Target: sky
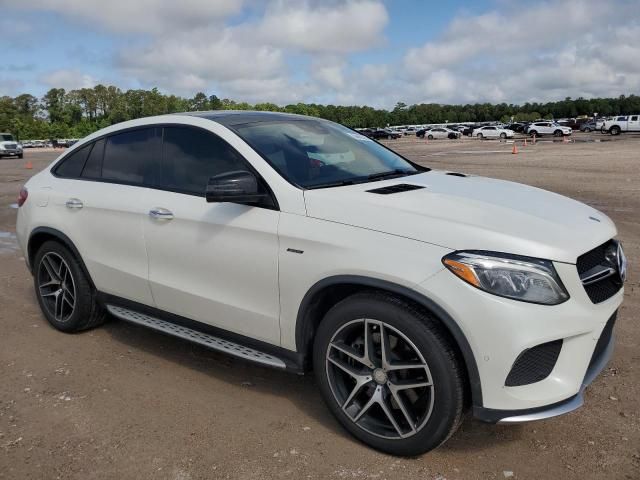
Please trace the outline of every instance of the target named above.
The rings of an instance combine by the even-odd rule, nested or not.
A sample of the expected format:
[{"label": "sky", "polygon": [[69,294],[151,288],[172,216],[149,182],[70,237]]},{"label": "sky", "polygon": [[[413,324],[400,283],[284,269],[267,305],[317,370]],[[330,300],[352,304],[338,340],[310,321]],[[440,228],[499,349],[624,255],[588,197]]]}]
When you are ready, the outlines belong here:
[{"label": "sky", "polygon": [[535,1],[481,0],[475,1],[365,0],[0,0],[0,52],[0,96],[30,93],[39,96],[52,87],[72,89],[104,84],[127,88],[159,88],[162,92],[191,97],[199,91],[238,101],[287,103],[307,102],[392,108],[396,103],[519,103],[581,97],[607,97],[640,93],[640,0],[569,0]]}]

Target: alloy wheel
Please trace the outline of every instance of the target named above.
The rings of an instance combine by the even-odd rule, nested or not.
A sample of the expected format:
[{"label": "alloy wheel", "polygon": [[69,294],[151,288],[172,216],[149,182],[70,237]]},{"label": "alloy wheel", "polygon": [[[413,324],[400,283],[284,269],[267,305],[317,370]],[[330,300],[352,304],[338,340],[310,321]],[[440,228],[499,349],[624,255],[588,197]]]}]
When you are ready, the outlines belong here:
[{"label": "alloy wheel", "polygon": [[345,414],[355,425],[371,434],[388,439],[402,439],[415,435],[426,425],[432,413],[434,401],[434,383],[427,363],[415,344],[397,329],[384,322],[371,319],[358,319],[345,324],[333,336],[326,350],[326,371],[330,388],[335,400]]},{"label": "alloy wheel", "polygon": [[42,303],[55,320],[59,322],[66,322],[73,314],[75,310],[76,298],[76,288],[72,273],[68,265],[60,255],[54,252],[48,252],[41,259],[38,270],[38,293],[41,297]]}]

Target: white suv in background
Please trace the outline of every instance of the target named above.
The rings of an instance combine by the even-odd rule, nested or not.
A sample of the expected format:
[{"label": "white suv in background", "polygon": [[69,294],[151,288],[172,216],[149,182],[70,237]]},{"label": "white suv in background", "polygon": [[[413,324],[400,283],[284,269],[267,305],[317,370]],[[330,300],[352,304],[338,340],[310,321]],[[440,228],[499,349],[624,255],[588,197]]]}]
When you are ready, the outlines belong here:
[{"label": "white suv in background", "polygon": [[131,121],[100,130],[75,144],[47,168],[30,179],[20,193],[17,232],[44,317],[59,331],[75,332],[99,325],[109,315],[265,365],[301,373],[312,368],[329,409],[349,432],[372,447],[395,454],[415,455],[437,447],[454,433],[467,409],[486,422],[516,423],[549,418],[581,407],[584,389],[605,366],[612,352],[615,315],[622,301],[626,262],[613,222],[601,212],[568,198],[525,185],[421,167],[357,132],[328,121],[301,116],[263,112],[224,111],[160,116]]},{"label": "white suv in background", "polygon": [[558,124],[554,122],[536,122],[531,124],[530,124],[527,131],[530,136],[552,135],[557,137],[568,136],[572,134],[572,128],[567,126],[563,126]]},{"label": "white suv in background", "polygon": [[19,158],[23,158],[23,148],[21,144],[16,141],[12,134],[8,133],[0,133],[0,158],[4,156],[16,156]]}]

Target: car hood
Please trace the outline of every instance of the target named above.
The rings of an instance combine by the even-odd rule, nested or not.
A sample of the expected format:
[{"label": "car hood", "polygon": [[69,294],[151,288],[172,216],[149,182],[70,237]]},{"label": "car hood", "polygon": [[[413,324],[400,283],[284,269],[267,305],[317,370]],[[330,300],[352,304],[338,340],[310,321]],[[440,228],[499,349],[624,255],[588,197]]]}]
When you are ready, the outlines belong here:
[{"label": "car hood", "polygon": [[[575,263],[578,256],[605,242],[616,235],[616,227],[606,215],[587,205],[560,195],[533,187],[511,182],[476,176],[456,176],[448,172],[430,171],[422,174],[390,180],[323,189],[305,190],[306,213],[311,217],[373,230],[439,245],[454,250],[485,250],[523,255],[563,262]],[[368,191],[399,184],[417,185],[425,188],[381,195]]]}]

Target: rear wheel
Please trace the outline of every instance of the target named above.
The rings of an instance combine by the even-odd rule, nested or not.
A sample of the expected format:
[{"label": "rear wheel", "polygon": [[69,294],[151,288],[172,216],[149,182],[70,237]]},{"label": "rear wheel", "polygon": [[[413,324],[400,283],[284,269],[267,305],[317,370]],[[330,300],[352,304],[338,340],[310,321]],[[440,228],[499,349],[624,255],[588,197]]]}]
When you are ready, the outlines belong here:
[{"label": "rear wheel", "polygon": [[371,292],[356,294],[338,303],[327,313],[318,330],[314,344],[314,369],[323,397],[329,408],[339,421],[352,435],[376,449],[393,454],[411,456],[423,453],[439,446],[455,432],[461,421],[463,410],[463,373],[452,346],[438,324],[427,315],[401,300],[389,295]]},{"label": "rear wheel", "polygon": [[36,254],[33,267],[35,292],[41,309],[46,318],[56,329],[67,332],[74,332],[88,329],[103,323],[106,318],[106,311],[95,301],[95,293],[81,267],[79,262],[67,248],[55,241],[46,241]]}]

